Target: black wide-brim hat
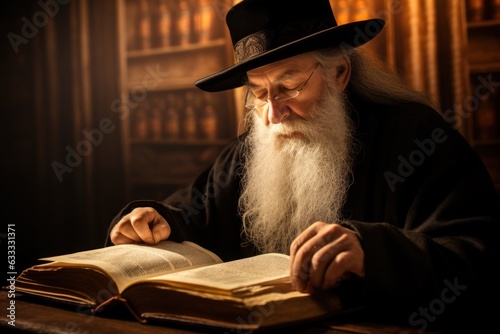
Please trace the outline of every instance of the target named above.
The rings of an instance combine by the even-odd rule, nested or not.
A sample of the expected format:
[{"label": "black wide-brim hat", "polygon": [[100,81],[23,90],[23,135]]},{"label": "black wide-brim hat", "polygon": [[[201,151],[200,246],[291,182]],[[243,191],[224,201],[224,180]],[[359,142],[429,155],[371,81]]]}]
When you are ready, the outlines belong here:
[{"label": "black wide-brim hat", "polygon": [[325,48],[338,47],[347,49],[363,45],[377,35],[382,29],[385,23],[382,19],[372,19],[354,22],[342,25],[337,25],[329,0],[293,1],[289,0],[243,0],[228,11],[226,21],[231,36],[235,59],[235,65],[209,76],[200,79],[195,82],[196,86],[204,91],[215,92],[236,88],[245,84],[246,72],[259,67],[303,53]]}]

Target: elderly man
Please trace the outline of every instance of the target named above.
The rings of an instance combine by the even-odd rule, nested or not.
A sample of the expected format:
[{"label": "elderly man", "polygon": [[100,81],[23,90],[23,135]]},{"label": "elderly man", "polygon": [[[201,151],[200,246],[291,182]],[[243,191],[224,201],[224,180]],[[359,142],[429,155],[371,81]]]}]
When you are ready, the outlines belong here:
[{"label": "elderly man", "polygon": [[266,252],[283,252],[291,255],[291,277],[294,287],[300,291],[315,293],[335,288],[349,300],[362,303],[376,315],[384,314],[422,330],[462,315],[476,319],[473,310],[481,310],[492,281],[492,268],[499,260],[495,239],[498,229],[498,200],[491,180],[479,158],[452,125],[448,124],[424,97],[408,88],[391,72],[364,57],[356,48],[375,36],[374,27],[382,29],[383,21],[376,19],[337,26],[328,0],[319,0],[295,6],[284,0],[244,0],[229,11],[226,21],[231,32],[236,59],[235,66],[195,82],[197,86],[206,91],[218,91],[247,86],[248,132],[231,142],[210,168],[198,176],[189,187],[172,195],[162,202],[136,201],[126,206],[111,223],[108,243],[156,243],[163,239],[191,240],[215,252],[226,261]]}]

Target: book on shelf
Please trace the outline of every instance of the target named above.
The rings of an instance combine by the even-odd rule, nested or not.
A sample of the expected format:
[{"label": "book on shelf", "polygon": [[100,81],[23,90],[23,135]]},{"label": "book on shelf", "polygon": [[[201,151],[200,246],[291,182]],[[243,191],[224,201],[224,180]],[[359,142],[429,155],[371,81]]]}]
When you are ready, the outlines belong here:
[{"label": "book on shelf", "polygon": [[289,275],[289,256],[275,253],[265,254],[232,261],[224,262],[215,254],[191,242],[163,241],[154,246],[139,244],[118,245],[86,251],[40,259],[46,262],[25,269],[16,279],[16,290],[24,294],[87,308],[96,314],[103,310],[109,310],[118,303],[124,303],[139,322],[163,321],[218,328],[245,330],[253,330],[283,326],[326,318],[343,312],[341,300],[334,290],[319,294],[309,294],[296,291],[292,287]]}]

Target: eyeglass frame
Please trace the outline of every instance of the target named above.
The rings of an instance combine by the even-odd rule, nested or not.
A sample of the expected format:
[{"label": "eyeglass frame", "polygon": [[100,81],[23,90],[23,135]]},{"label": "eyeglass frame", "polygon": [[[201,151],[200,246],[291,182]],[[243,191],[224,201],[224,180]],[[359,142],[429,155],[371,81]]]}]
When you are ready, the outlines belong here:
[{"label": "eyeglass frame", "polygon": [[[285,101],[296,98],[298,96],[299,96],[302,91],[313,75],[320,64],[319,61],[315,66],[311,73],[301,86],[301,87],[295,90],[290,90],[293,91],[295,95],[291,96],[283,95],[286,97],[282,98],[278,96],[280,95],[277,94],[273,97],[269,97],[264,101],[258,104],[248,105],[250,104],[245,103],[245,108],[250,111],[254,110],[258,110],[262,108],[269,103],[269,100],[272,99],[280,101]],[[248,100],[250,89],[247,89],[245,100],[246,101]]]}]

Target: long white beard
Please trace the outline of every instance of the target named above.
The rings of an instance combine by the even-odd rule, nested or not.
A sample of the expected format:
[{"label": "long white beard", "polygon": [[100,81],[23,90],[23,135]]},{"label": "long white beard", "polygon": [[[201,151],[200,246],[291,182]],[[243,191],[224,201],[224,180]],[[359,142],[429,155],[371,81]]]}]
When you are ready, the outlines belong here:
[{"label": "long white beard", "polygon": [[351,155],[353,128],[344,103],[344,97],[336,92],[328,93],[313,107],[307,120],[291,115],[283,123],[267,126],[253,113],[249,115],[252,126],[248,136],[251,153],[246,162],[246,172],[243,182],[243,189],[240,206],[243,219],[244,237],[248,242],[252,243],[262,252],[277,252],[288,254],[290,245],[299,233],[316,221],[335,223],[341,220],[341,212],[350,183]]}]

